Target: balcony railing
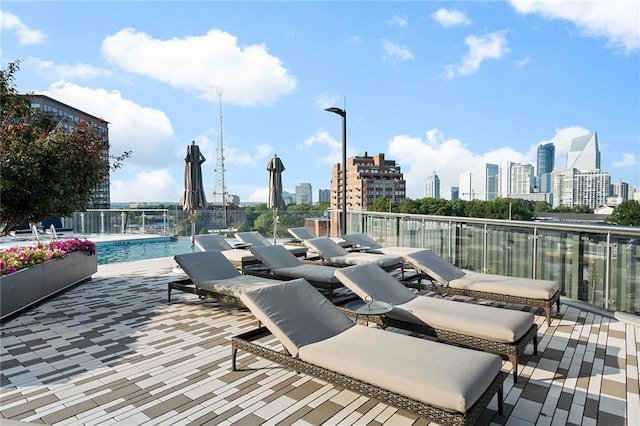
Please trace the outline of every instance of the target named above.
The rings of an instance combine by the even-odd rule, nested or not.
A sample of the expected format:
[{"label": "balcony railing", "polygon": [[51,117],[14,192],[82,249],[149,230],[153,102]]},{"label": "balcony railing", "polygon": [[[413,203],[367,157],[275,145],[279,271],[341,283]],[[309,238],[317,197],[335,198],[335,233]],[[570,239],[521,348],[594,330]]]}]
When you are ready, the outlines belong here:
[{"label": "balcony railing", "polygon": [[494,274],[559,281],[561,288],[561,294],[568,298],[588,303],[610,311],[620,311],[640,316],[640,227],[605,226],[437,216],[350,211],[347,216],[347,233],[363,232],[386,246],[405,246],[429,249],[461,268]]}]

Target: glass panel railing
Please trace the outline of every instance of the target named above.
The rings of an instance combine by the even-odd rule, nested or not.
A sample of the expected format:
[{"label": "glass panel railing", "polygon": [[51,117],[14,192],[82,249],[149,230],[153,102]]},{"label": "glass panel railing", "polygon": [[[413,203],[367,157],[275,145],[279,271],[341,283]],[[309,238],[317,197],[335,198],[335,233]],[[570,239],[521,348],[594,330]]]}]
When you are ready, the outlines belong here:
[{"label": "glass panel railing", "polygon": [[349,212],[351,216],[358,217],[350,222],[361,225],[350,232],[364,232],[384,245],[393,246],[398,245],[429,249],[463,269],[509,276],[559,281],[562,296],[610,310],[640,315],[640,228],[596,225],[532,222],[420,215],[406,215],[371,212]]}]

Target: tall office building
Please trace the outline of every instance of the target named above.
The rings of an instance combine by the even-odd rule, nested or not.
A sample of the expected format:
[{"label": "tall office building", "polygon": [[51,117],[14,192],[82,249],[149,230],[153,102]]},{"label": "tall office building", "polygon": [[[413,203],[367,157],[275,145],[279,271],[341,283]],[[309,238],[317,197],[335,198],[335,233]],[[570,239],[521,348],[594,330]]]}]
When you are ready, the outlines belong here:
[{"label": "tall office building", "polygon": [[555,148],[552,142],[537,147],[537,157],[536,176],[538,192],[547,193],[551,192],[552,188],[552,183],[551,174],[555,165]]},{"label": "tall office building", "polygon": [[569,169],[575,168],[581,171],[592,170],[600,170],[600,152],[598,146],[597,132],[572,139],[571,146],[567,156],[567,163],[566,168]]},{"label": "tall office building", "polygon": [[557,169],[553,171],[553,200],[552,204],[554,208],[563,206],[572,208],[578,206],[585,206],[596,209],[605,205],[610,193],[611,181],[609,173],[598,171],[600,170],[588,170],[582,171],[575,169]]},{"label": "tall office building", "polygon": [[329,203],[331,199],[331,190],[329,189],[320,189],[318,192],[318,202],[321,203]]},{"label": "tall office building", "polygon": [[[396,164],[395,160],[385,160],[383,152],[369,157],[366,151],[363,156],[355,156],[347,160],[347,185],[346,189],[347,195],[347,210],[365,210],[372,205],[376,198],[382,196],[386,198],[394,205],[398,205],[406,198],[406,184],[400,166]],[[341,164],[337,163],[333,168],[331,180],[331,209],[342,209],[342,181]]]},{"label": "tall office building", "polygon": [[472,200],[491,201],[499,196],[499,184],[498,180],[499,170],[499,165],[486,163],[471,171],[464,172],[460,174],[459,183],[459,199],[468,201]]},{"label": "tall office building", "polygon": [[440,179],[436,173],[437,172],[433,172],[432,174],[425,179],[425,191],[424,196],[427,198],[440,198]]},{"label": "tall office building", "polygon": [[[55,117],[59,122],[58,127],[68,131],[72,131],[80,121],[85,121],[96,127],[108,143],[109,139],[108,128],[108,122],[100,118],[94,116],[44,95],[29,95],[31,102],[31,108],[39,110]],[[108,175],[95,190],[92,198],[85,207],[93,209],[110,209],[110,182],[109,175]],[[104,161],[109,162],[109,153],[106,149],[103,155]]]},{"label": "tall office building", "polygon": [[515,194],[531,194],[535,185],[534,167],[530,164],[513,163],[510,170],[510,183],[508,195]]},{"label": "tall office building", "polygon": [[611,184],[611,196],[618,198],[622,202],[629,200],[629,184],[625,182],[615,182]]},{"label": "tall office building", "polygon": [[301,204],[313,204],[312,195],[312,185],[309,183],[302,183],[299,185],[297,185],[295,189],[296,193],[296,204],[300,205]]}]

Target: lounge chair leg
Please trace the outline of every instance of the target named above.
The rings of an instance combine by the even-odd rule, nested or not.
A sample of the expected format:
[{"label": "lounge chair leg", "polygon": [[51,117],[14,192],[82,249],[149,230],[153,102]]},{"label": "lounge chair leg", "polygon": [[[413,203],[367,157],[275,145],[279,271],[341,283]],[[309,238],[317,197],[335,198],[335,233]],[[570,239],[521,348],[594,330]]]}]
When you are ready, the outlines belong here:
[{"label": "lounge chair leg", "polygon": [[168,286],[168,297],[167,297],[169,304],[171,301],[171,291],[172,289],[170,283]]},{"label": "lounge chair leg", "polygon": [[232,347],[232,371],[236,371],[237,370],[236,365],[236,361],[237,347],[233,346]]},{"label": "lounge chair leg", "polygon": [[537,335],[535,335],[533,339],[534,355],[537,355],[538,351],[538,344]]},{"label": "lounge chair leg", "polygon": [[548,306],[544,308],[546,314],[548,325],[549,326],[551,326],[551,320],[552,322],[551,315],[552,306]]},{"label": "lounge chair leg", "polygon": [[511,360],[514,378],[514,383],[517,383],[518,379],[518,358],[517,354],[510,354],[512,355],[508,355],[510,362]]},{"label": "lounge chair leg", "polygon": [[501,385],[498,390],[497,395],[498,409],[498,413],[501,417],[503,414],[503,405],[504,399],[503,386]]}]

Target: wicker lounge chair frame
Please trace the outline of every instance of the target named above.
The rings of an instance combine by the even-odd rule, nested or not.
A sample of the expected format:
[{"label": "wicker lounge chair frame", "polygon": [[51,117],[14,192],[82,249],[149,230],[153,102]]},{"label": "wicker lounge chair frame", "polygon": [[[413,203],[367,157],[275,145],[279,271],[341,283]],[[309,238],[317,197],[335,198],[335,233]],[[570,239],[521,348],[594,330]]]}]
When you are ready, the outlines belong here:
[{"label": "wicker lounge chair frame", "polygon": [[171,302],[171,294],[172,290],[178,290],[196,295],[203,300],[207,298],[215,299],[223,303],[234,305],[240,307],[245,307],[240,298],[226,294],[219,293],[199,288],[191,279],[187,278],[168,282],[168,293],[167,298],[168,302]]},{"label": "wicker lounge chair frame", "polygon": [[[551,316],[554,303],[558,312],[560,309],[560,290],[556,291],[551,297],[547,299],[527,297],[514,295],[461,288],[456,288],[452,287],[446,282],[431,274],[428,265],[425,265],[414,259],[414,256],[422,254],[422,252],[415,252],[404,257],[415,269],[421,275],[421,279],[426,279],[429,283],[423,284],[423,288],[441,295],[457,295],[480,299],[483,299],[507,303],[518,304],[532,307],[543,308],[548,324],[551,325],[552,318]],[[424,250],[425,253],[431,253],[434,261],[453,269],[460,271],[458,268],[429,250]]]},{"label": "wicker lounge chair frame", "polygon": [[[519,357],[525,350],[529,343],[533,343],[533,354],[537,355],[538,344],[537,335],[538,327],[534,322],[531,326],[519,339],[513,342],[501,342],[445,329],[437,328],[425,323],[420,324],[391,317],[387,315],[374,316],[368,320],[382,328],[393,327],[428,336],[435,337],[438,341],[460,345],[506,356],[513,366],[513,370],[514,382],[517,382],[518,372],[518,361]],[[376,285],[383,285],[385,283],[367,276],[369,282],[376,282]],[[353,267],[344,269],[345,272],[354,268],[369,268],[369,265],[361,267]],[[347,309],[341,309],[349,315],[352,315]],[[347,277],[347,288],[350,280]],[[418,295],[417,297],[431,297]],[[339,271],[338,276],[343,274]],[[401,305],[398,309],[402,309]]]},{"label": "wicker lounge chair frame", "polygon": [[491,384],[482,395],[466,413],[456,413],[417,401],[390,391],[332,371],[301,360],[290,355],[284,351],[277,351],[253,342],[256,340],[271,334],[264,326],[245,333],[232,337],[232,370],[237,371],[237,353],[239,349],[281,365],[296,372],[310,375],[319,379],[375,399],[395,407],[400,408],[442,424],[451,425],[473,425],[480,417],[494,396],[497,394],[498,406],[498,412],[501,416],[503,410],[503,382],[509,373],[503,371],[499,372]]},{"label": "wicker lounge chair frame", "polygon": [[[331,262],[325,253],[320,252],[316,247],[316,243],[320,243],[323,241],[327,241],[331,244],[336,246],[336,250],[340,250],[346,252],[345,248],[340,246],[340,245],[328,237],[320,237],[308,240],[305,240],[304,243],[309,249],[314,251],[318,253],[323,260],[323,264],[330,266],[339,267],[343,267],[348,266],[343,263],[339,263]],[[388,272],[393,270],[400,269],[402,275],[404,278],[404,262],[400,256],[393,256],[399,259],[399,262],[383,267],[384,270]],[[364,252],[360,254],[375,256],[386,256],[381,254],[369,253],[364,253]],[[352,254],[347,252],[346,254]]]},{"label": "wicker lounge chair frame", "polygon": [[[285,269],[283,268],[274,268],[269,263],[264,260],[265,251],[271,251],[281,256],[288,256],[292,261],[303,266],[304,262],[285,249],[280,246],[272,246],[253,247],[250,249],[253,255],[260,259],[263,264],[245,268],[244,273],[248,275],[252,275],[261,277],[286,281],[303,278],[307,281],[314,287],[325,292],[327,298],[333,302],[334,290],[345,286],[339,282],[334,283],[316,280],[312,279],[307,276],[296,276],[296,277],[280,275],[273,269]],[[334,268],[328,265],[315,265],[313,267]],[[349,300],[354,300],[358,298],[355,296]],[[342,303],[344,303],[348,300],[343,300]]]},{"label": "wicker lounge chair frame", "polygon": [[[195,245],[202,251],[221,251],[226,258],[237,268],[243,272],[246,266],[259,264],[261,262],[252,255],[248,249],[249,245],[240,243],[233,246],[226,241],[221,235],[215,234],[204,234],[195,236]],[[247,256],[240,255],[238,260],[233,258],[232,254],[241,254],[242,252],[246,252]]]},{"label": "wicker lounge chair frame", "polygon": [[[246,307],[239,297],[231,294],[218,292],[200,287],[192,278],[184,278],[177,280],[169,281],[167,288],[167,300],[170,304],[172,290],[177,290],[196,295],[202,300],[207,298],[216,299],[220,302],[240,307]],[[185,255],[188,256],[192,255],[201,256],[206,255],[208,263],[220,265],[217,269],[221,271],[222,276],[227,276],[230,278],[242,277],[233,264],[219,251],[209,251],[205,252],[198,252]],[[173,256],[178,263],[182,265],[179,260],[182,255]],[[223,283],[226,278],[217,278]],[[234,271],[239,275],[234,275]]]}]

